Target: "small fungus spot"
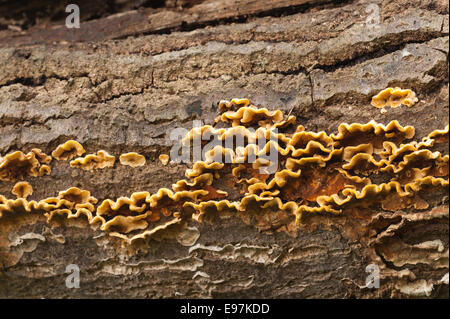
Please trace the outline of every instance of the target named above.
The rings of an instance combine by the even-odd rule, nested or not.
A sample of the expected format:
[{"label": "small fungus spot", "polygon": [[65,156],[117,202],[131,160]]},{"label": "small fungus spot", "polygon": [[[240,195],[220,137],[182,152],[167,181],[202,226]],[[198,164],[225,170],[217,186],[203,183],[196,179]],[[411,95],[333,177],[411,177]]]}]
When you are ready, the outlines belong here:
[{"label": "small fungus spot", "polygon": [[159,159],[164,166],[168,164],[170,158],[169,155],[165,154],[161,154],[159,157]]},{"label": "small fungus spot", "polygon": [[11,193],[17,196],[17,198],[23,198],[25,199],[33,193],[33,189],[31,185],[27,182],[26,181],[22,181],[15,184],[11,191]]},{"label": "small fungus spot", "polygon": [[123,165],[134,167],[139,167],[145,165],[146,161],[145,157],[144,156],[134,152],[124,154],[120,155],[119,160],[120,158],[120,163]]}]

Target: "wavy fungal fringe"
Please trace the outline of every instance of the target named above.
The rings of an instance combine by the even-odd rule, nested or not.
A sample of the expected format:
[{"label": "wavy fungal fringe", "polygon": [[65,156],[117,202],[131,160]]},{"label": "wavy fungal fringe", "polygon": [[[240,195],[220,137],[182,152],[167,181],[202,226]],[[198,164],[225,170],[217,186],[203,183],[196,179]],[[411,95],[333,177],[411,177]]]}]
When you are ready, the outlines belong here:
[{"label": "wavy fungal fringe", "polygon": [[52,155],[55,159],[60,160],[70,160],[76,156],[80,156],[85,153],[85,151],[82,145],[76,141],[72,140],[69,140],[64,143],[59,145],[52,153]]},{"label": "wavy fungal fringe", "polygon": [[101,150],[94,154],[89,154],[81,158],[81,157],[71,161],[70,164],[71,167],[76,167],[80,168],[84,170],[93,170],[97,169],[110,168],[114,166],[115,160],[115,156],[110,155],[105,150]]},{"label": "wavy fungal fringe", "polygon": [[416,96],[415,92],[409,89],[404,90],[398,87],[393,88],[388,88],[382,91],[372,98],[371,104],[378,108],[383,108],[387,106],[391,106],[393,108],[403,105],[410,107],[414,105],[418,100]]},{"label": "wavy fungal fringe", "polygon": [[[172,190],[163,187],[153,194],[143,191],[115,199],[104,199],[100,204],[88,191],[73,187],[59,193],[57,197],[51,197],[38,201],[26,201],[33,188],[26,182],[17,183],[12,191],[18,199],[10,199],[0,195],[0,218],[12,216],[18,212],[44,214],[49,222],[58,216],[69,219],[83,218],[103,231],[130,244],[148,239],[160,233],[174,229],[187,220],[202,222],[207,215],[233,214],[247,220],[249,214],[254,214],[259,227],[266,222],[265,229],[274,228],[273,219],[261,217],[272,212],[288,217],[292,218],[290,226],[283,225],[285,230],[300,226],[304,215],[325,214],[343,214],[355,207],[381,206],[385,209],[393,209],[406,199],[418,209],[429,206],[423,199],[417,201],[418,193],[437,188],[448,188],[449,155],[435,150],[435,145],[448,142],[449,126],[434,131],[420,141],[414,141],[415,127],[401,125],[396,121],[384,124],[371,121],[365,124],[355,123],[343,123],[339,125],[337,133],[309,132],[301,124],[291,133],[279,133],[276,129],[294,124],[295,117],[285,116],[281,110],[272,111],[252,105],[247,98],[219,102],[220,115],[217,120],[232,125],[225,128],[216,128],[207,125],[192,129],[182,141],[191,148],[192,141],[197,138],[204,140],[214,138],[221,143],[205,153],[206,161],[198,161],[185,171],[186,179],[181,179],[172,185]],[[0,179],[5,180],[23,179],[28,176],[40,176],[51,171],[51,157],[36,148],[26,154],[18,151],[0,158]],[[372,99],[377,107],[414,104],[415,96],[413,91],[389,88]],[[71,161],[69,166],[90,170],[115,166],[115,157],[100,149],[96,154],[89,154]],[[52,152],[52,156],[59,160],[67,160],[86,152],[77,141],[67,141]],[[145,165],[145,157],[133,152],[120,155],[121,164],[136,167]],[[244,141],[244,145],[226,145],[228,139]],[[269,161],[264,156],[271,152],[275,153],[276,163]],[[165,166],[170,158],[162,154],[159,159]],[[263,137],[268,141],[263,147],[256,142]],[[263,169],[272,163],[276,169],[271,172]],[[398,198],[394,204],[391,198]],[[219,162],[219,157],[227,162]]]}]

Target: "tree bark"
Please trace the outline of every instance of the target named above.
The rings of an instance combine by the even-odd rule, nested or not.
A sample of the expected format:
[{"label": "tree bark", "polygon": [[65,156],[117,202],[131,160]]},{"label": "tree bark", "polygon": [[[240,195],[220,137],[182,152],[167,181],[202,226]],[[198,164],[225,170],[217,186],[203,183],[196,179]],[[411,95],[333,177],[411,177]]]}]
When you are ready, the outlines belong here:
[{"label": "tree bark", "polygon": [[[195,119],[213,125],[220,99],[248,98],[252,103],[293,115],[307,131],[336,133],[340,123],[366,123],[372,120],[385,125],[394,120],[415,127],[414,140],[419,141],[433,131],[444,129],[449,120],[448,65],[449,33],[448,2],[444,0],[421,0],[333,1],[321,0],[241,1],[206,0],[202,1],[163,1],[155,8],[143,5],[137,8],[124,1],[97,7],[81,7],[81,29],[68,29],[64,26],[65,14],[56,10],[44,24],[33,18],[17,23],[21,8],[0,20],[0,149],[2,157],[19,149],[25,153],[36,147],[49,154],[59,145],[71,139],[81,142],[88,155],[102,149],[117,157],[122,153],[135,152],[146,156],[146,165],[134,168],[117,163],[111,168],[86,171],[70,167],[68,161],[51,160],[51,175],[24,178],[35,190],[28,200],[43,200],[71,187],[87,190],[100,202],[141,191],[153,193],[182,179],[191,164],[160,163],[159,154],[168,154],[173,144],[169,137],[172,130],[179,127],[191,129]],[[43,213],[17,211],[0,216],[0,298],[112,298],[449,298],[448,259],[449,240],[447,187],[434,186],[420,192],[421,205],[400,203],[392,210],[376,203],[337,214],[310,214],[292,229],[294,216],[278,215],[274,212],[215,215],[198,222],[189,216],[137,245],[131,245],[88,223],[85,218],[54,218],[49,222]],[[371,105],[371,98],[386,87],[408,88],[416,92],[419,101],[411,107],[388,108],[386,114]],[[66,288],[66,266],[76,264],[80,270],[80,289]],[[371,273],[366,267],[377,264],[380,274],[380,288],[366,287],[366,279]],[[10,192],[18,180],[0,181],[0,194],[7,198],[16,198]],[[4,13],[14,1],[0,1],[0,13]],[[438,151],[444,156],[449,154],[447,140]]]}]

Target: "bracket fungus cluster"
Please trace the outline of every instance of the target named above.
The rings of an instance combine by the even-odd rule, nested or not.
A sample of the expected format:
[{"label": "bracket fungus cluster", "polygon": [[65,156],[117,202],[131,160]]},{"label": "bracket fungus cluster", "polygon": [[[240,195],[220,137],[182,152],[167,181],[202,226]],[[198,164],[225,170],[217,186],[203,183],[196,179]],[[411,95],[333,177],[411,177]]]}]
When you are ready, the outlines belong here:
[{"label": "bracket fungus cluster", "polygon": [[[386,210],[395,210],[401,207],[412,206],[421,210],[429,205],[420,197],[421,193],[438,188],[448,189],[449,155],[440,153],[437,149],[439,144],[448,143],[449,127],[434,131],[420,141],[414,141],[415,129],[411,126],[402,126],[395,120],[386,125],[372,121],[368,123],[340,124],[336,134],[307,131],[302,125],[294,126],[295,116],[285,116],[281,110],[272,111],[254,106],[246,99],[236,99],[219,103],[220,116],[216,119],[225,123],[231,123],[231,127],[217,128],[208,125],[192,129],[183,140],[183,144],[193,148],[194,139],[202,137],[202,145],[214,138],[222,143],[205,153],[204,161],[198,161],[185,171],[186,179],[182,179],[172,185],[172,190],[163,188],[152,194],[144,190],[115,200],[105,199],[98,203],[89,191],[73,188],[60,192],[57,197],[28,202],[25,198],[10,200],[0,196],[0,216],[18,209],[43,213],[50,219],[57,215],[73,218],[86,217],[91,225],[99,225],[100,229],[129,243],[150,237],[159,232],[187,220],[202,222],[207,216],[235,215],[263,230],[273,230],[290,232],[303,226],[305,216],[323,214],[332,216],[341,215],[358,208],[381,207]],[[36,174],[39,161],[33,153],[26,156],[21,153],[5,157],[0,165],[1,178]],[[115,158],[104,151],[70,161],[70,166],[85,169],[93,169],[113,166]],[[62,159],[69,159],[83,151],[76,143],[65,143],[53,152],[53,156]],[[137,167],[144,164],[146,159],[135,152],[120,155],[120,163]],[[244,142],[239,145],[228,145],[224,142],[230,138]],[[276,153],[275,160],[268,160],[263,156],[270,152]],[[269,141],[262,147],[255,142],[262,137]],[[273,164],[276,168],[273,172],[260,169]],[[387,102],[392,96],[382,95]]]}]

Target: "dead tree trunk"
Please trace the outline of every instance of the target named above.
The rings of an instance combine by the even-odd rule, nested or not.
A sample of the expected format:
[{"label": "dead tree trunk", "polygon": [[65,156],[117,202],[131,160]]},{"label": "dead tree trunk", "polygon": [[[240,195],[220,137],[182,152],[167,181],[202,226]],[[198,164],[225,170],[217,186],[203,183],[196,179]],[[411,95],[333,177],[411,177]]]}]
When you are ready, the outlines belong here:
[{"label": "dead tree trunk", "polygon": [[[98,203],[143,191],[153,194],[183,179],[189,164],[162,164],[158,157],[171,151],[170,132],[177,127],[192,128],[193,119],[212,125],[218,113],[218,101],[246,97],[254,104],[296,116],[296,125],[301,124],[307,131],[337,133],[340,123],[367,123],[372,120],[385,125],[396,119],[403,127],[414,126],[415,134],[411,140],[420,141],[434,131],[444,130],[449,121],[448,66],[449,35],[448,2],[444,0],[422,0],[330,1],[326,0],[234,1],[215,0],[183,1],[161,1],[155,8],[99,1],[98,7],[89,7],[80,1],[81,28],[66,29],[64,8],[45,8],[45,2],[28,2],[26,16],[8,0],[0,2],[0,134],[0,171],[7,155],[20,150],[26,155],[35,147],[48,154],[65,141],[78,140],[89,155],[103,149],[118,159],[111,168],[87,170],[71,167],[68,161],[54,159],[48,164],[52,173],[22,173],[33,168],[14,164],[18,171],[7,170],[0,183],[0,297],[38,297],[251,298],[403,298],[414,297],[449,298],[448,273],[448,131],[441,134],[446,140],[426,149],[441,154],[439,171],[433,180],[440,180],[406,197],[388,195],[375,202],[368,198],[338,213],[310,213],[297,223],[294,215],[274,210],[209,215],[200,222],[183,212],[178,220],[133,245],[91,224],[85,216],[75,217],[63,212],[49,218],[49,210],[25,207],[10,191],[19,180],[26,180],[34,190],[27,203],[50,198],[71,187],[88,190]],[[387,86],[413,90],[419,101],[410,107],[387,108],[385,113],[371,105],[371,98]],[[120,165],[118,155],[132,151],[146,156],[146,165],[138,167]],[[80,269],[80,289],[66,288],[67,266],[73,264]],[[379,289],[366,285],[367,276],[376,275],[374,265],[379,268]],[[223,188],[235,183],[230,173],[221,175]],[[413,167],[427,170],[426,159],[418,158]],[[382,173],[369,176],[373,184],[385,177]]]}]

